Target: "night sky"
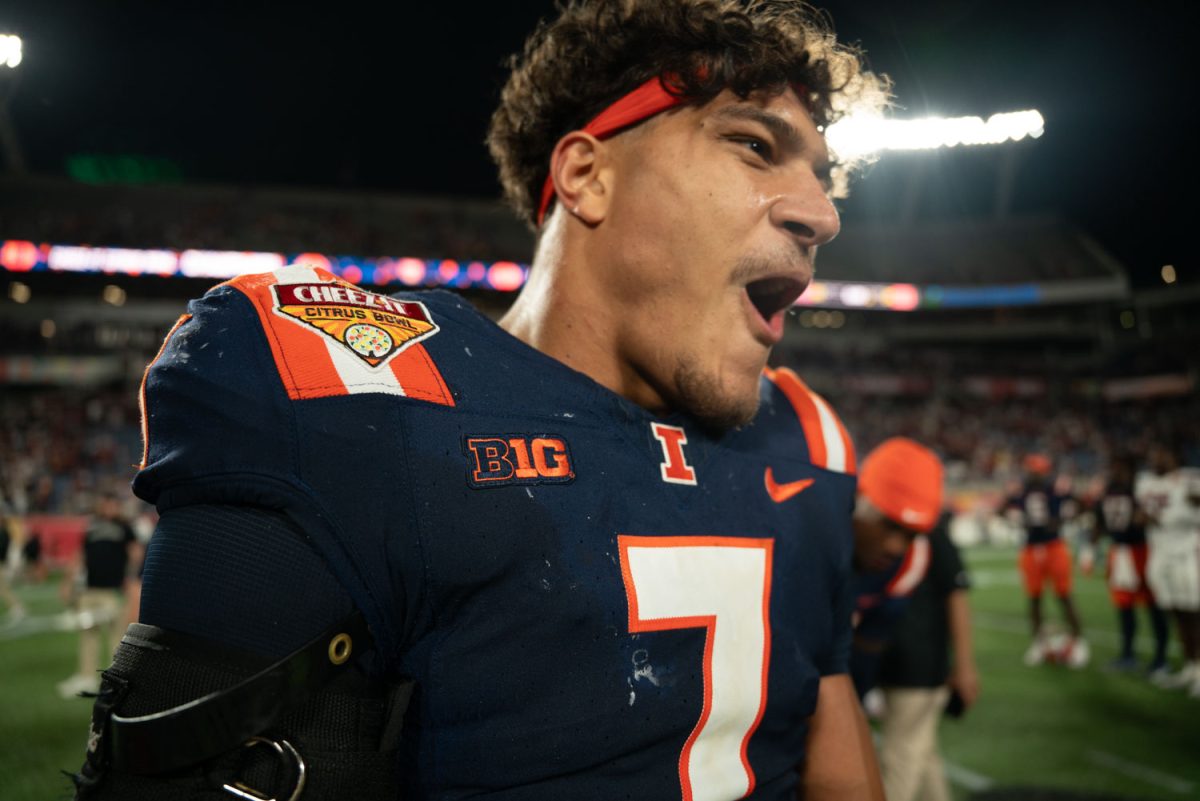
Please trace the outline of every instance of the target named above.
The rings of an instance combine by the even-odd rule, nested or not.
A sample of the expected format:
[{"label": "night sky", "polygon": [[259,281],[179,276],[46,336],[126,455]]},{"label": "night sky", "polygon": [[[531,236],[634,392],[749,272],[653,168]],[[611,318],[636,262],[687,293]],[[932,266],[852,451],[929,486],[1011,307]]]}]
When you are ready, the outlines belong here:
[{"label": "night sky", "polygon": [[[279,184],[494,198],[500,192],[482,138],[506,74],[502,63],[553,4],[544,2],[398,4],[387,12],[356,2],[266,7],[262,4],[0,0],[0,26],[25,38],[25,58],[10,110],[32,171],[61,176],[73,154],[132,154],[166,160],[192,182]],[[841,38],[862,44],[874,68],[893,77],[899,116],[980,114],[1037,107],[1048,121],[1046,135],[1022,151],[1014,213],[1057,213],[1090,233],[1125,264],[1137,285],[1153,285],[1163,264],[1175,264],[1183,282],[1197,280],[1196,240],[1184,240],[1190,191],[1196,184],[1194,110],[1193,41],[1179,3],[987,2],[848,0],[826,4]]]}]

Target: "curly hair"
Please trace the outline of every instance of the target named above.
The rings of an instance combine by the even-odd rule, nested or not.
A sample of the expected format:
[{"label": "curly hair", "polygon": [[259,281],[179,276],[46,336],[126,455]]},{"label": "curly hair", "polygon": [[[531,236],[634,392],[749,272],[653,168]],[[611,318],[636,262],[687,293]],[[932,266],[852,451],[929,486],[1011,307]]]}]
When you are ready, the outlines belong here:
[{"label": "curly hair", "polygon": [[[498,168],[507,201],[535,229],[536,208],[554,147],[563,135],[580,127],[629,91],[655,76],[672,76],[670,90],[694,105],[704,105],[727,87],[743,99],[756,90],[783,91],[790,85],[801,84],[808,89],[807,101],[818,126],[828,126],[850,111],[865,107],[877,110],[888,102],[889,82],[865,69],[859,49],[837,43],[825,15],[799,0],[571,0],[559,2],[559,16],[553,22],[541,22],[526,42],[523,52],[509,59],[511,73],[491,122],[486,142]],[[834,196],[845,195],[851,163],[839,163],[834,170]]]}]

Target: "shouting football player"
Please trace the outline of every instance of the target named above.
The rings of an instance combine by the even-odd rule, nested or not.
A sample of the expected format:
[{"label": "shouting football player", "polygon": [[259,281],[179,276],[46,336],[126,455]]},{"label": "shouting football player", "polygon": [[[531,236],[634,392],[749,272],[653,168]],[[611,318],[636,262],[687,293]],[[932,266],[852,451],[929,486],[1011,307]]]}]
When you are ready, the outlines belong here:
[{"label": "shouting football player", "polygon": [[528,284],[499,327],[448,292],[374,295],[304,263],[227,282],[191,304],[148,371],[143,390],[146,455],[134,489],[162,512],[146,563],[141,622],[130,629],[96,701],[88,759],[77,781],[82,797],[171,799],[210,789],[249,798],[710,799],[882,799],[869,736],[847,674],[855,453],[836,415],[789,370],[763,371],[789,309],[811,280],[816,249],[839,232],[832,196],[844,188],[844,169],[825,148],[824,128],[859,101],[879,107],[887,91],[802,3],[785,0],[599,0],[567,3],[556,20],[538,28],[515,63],[487,138],[510,202],[540,233]]}]

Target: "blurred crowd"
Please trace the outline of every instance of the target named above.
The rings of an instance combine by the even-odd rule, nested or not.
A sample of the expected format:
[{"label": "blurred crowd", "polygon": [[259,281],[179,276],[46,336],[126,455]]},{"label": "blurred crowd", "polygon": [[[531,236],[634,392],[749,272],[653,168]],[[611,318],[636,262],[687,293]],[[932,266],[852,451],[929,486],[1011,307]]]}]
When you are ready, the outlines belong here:
[{"label": "blurred crowd", "polygon": [[847,422],[859,450],[864,452],[890,435],[904,435],[929,444],[945,458],[950,485],[996,482],[1003,483],[1019,475],[1021,456],[1034,451],[1051,455],[1057,472],[1073,477],[1080,484],[1102,477],[1114,453],[1144,454],[1153,441],[1171,441],[1180,444],[1187,464],[1200,464],[1200,402],[1194,397],[1172,398],[1117,403],[1043,398],[1013,398],[995,401],[966,396],[953,396],[885,398],[831,393],[830,401]]},{"label": "blurred crowd", "polygon": [[[1114,452],[1143,453],[1152,441],[1173,441],[1181,445],[1185,463],[1200,464],[1200,399],[1189,397],[1118,403],[1039,398],[1012,398],[993,401],[962,395],[902,396],[865,395],[842,389],[821,387],[847,424],[859,453],[865,453],[889,436],[906,436],[931,445],[946,461],[949,487],[990,487],[1001,493],[1019,474],[1022,455],[1035,451],[1053,456],[1056,472],[1072,478],[1077,488],[1084,489],[1100,481]],[[71,388],[7,389],[0,401],[0,496],[12,514],[88,514],[98,496],[110,492],[129,498],[130,517],[140,512],[127,487],[141,458],[142,445],[136,387],[121,385],[98,390]]]},{"label": "blurred crowd", "polygon": [[141,459],[140,423],[135,389],[125,387],[91,391],[68,389],[21,390],[7,386],[0,402],[0,492],[5,510],[14,515],[83,515],[91,512],[99,496],[110,492],[130,499],[130,512],[137,512],[127,487]]}]

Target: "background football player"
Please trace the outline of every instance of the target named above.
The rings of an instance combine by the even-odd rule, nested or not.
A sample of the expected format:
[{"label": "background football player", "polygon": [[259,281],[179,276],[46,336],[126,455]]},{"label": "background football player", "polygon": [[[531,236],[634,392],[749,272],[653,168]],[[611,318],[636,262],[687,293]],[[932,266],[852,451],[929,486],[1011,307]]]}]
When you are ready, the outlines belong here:
[{"label": "background football player", "polygon": [[[1006,507],[1025,531],[1025,536],[1019,557],[1019,564],[1025,593],[1028,599],[1033,640],[1023,658],[1027,665],[1037,665],[1047,659],[1064,662],[1073,667],[1081,667],[1087,664],[1091,652],[1082,635],[1080,618],[1071,596],[1072,584],[1072,560],[1070,552],[1061,535],[1062,520],[1074,514],[1074,498],[1055,487],[1053,480],[1053,464],[1047,456],[1037,453],[1027,454],[1023,462],[1025,476],[1023,486],[1006,501]],[[1068,628],[1068,637],[1061,645],[1050,637],[1043,627],[1042,596],[1046,582],[1051,584]]]},{"label": "background football player", "polygon": [[1106,573],[1112,602],[1118,613],[1121,643],[1119,656],[1109,665],[1114,669],[1125,671],[1139,668],[1134,646],[1137,626],[1135,611],[1137,606],[1145,606],[1150,619],[1155,641],[1154,653],[1146,669],[1152,677],[1165,670],[1169,631],[1166,617],[1155,601],[1146,578],[1148,551],[1145,528],[1148,517],[1134,494],[1134,460],[1125,454],[1112,459],[1109,479],[1098,502],[1093,542],[1098,542],[1103,535],[1111,539],[1106,560]]},{"label": "background football player", "polygon": [[1200,697],[1200,470],[1183,466],[1176,448],[1171,444],[1159,443],[1151,448],[1148,457],[1151,471],[1138,477],[1133,494],[1146,513],[1148,548],[1147,579],[1156,600],[1175,619],[1185,662],[1177,673],[1158,676],[1155,682],[1165,687],[1186,689],[1193,697]]}]

